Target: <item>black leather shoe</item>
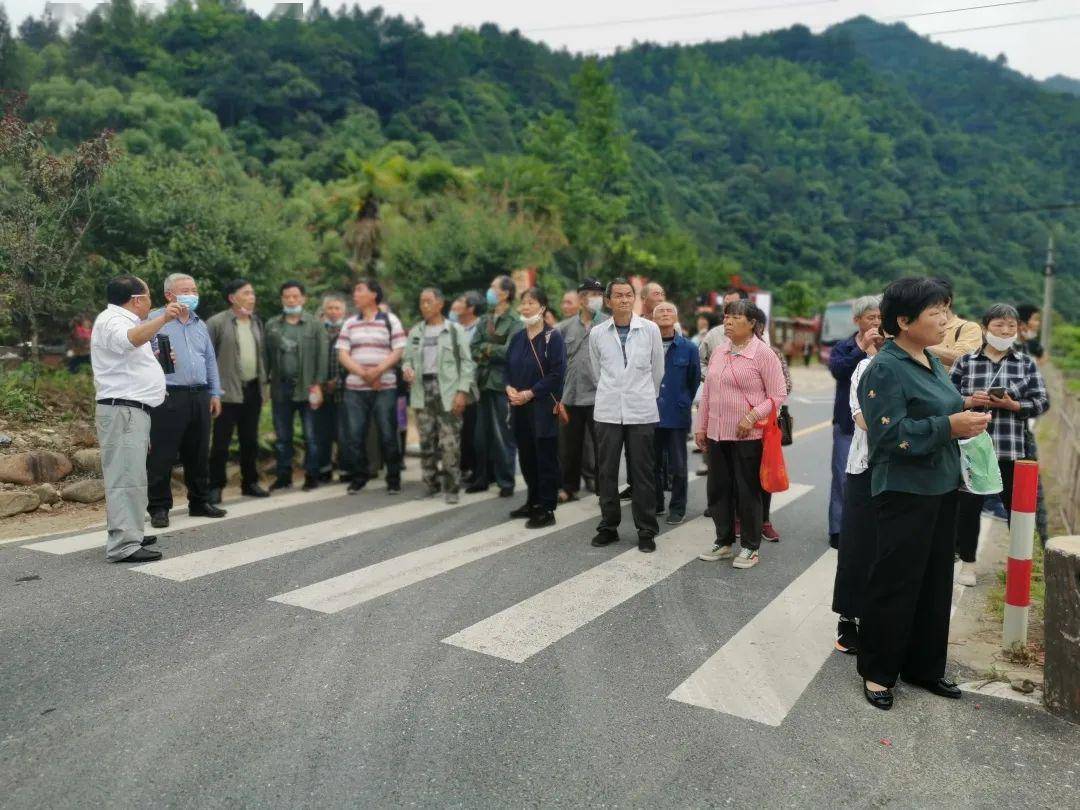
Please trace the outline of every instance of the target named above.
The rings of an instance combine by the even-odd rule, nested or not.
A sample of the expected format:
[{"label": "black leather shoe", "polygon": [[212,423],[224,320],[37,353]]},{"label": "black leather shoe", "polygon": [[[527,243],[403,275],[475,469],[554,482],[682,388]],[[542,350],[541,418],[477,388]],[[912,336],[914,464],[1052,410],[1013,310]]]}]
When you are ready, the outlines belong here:
[{"label": "black leather shoe", "polygon": [[251,497],[262,498],[269,497],[270,493],[258,484],[253,484],[253,485],[242,487],[241,494]]},{"label": "black leather shoe", "polygon": [[498,494],[500,498],[508,498],[513,496],[514,492],[513,487],[506,487],[500,488]]},{"label": "black leather shoe", "polygon": [[358,479],[352,479],[349,484],[347,490],[347,494],[352,495],[358,493],[363,490],[366,485],[367,481]]},{"label": "black leather shoe", "polygon": [[656,549],[655,539],[651,536],[639,536],[638,545],[639,552],[648,553],[653,553]]},{"label": "black leather shoe", "polygon": [[304,491],[310,491],[319,487],[319,479],[315,476],[306,475],[302,489]]},{"label": "black leather shoe", "polygon": [[488,491],[490,485],[478,483],[474,483],[466,487],[465,492],[471,494]]},{"label": "black leather shoe", "polygon": [[619,537],[617,533],[613,532],[599,531],[594,537],[591,542],[591,545],[595,547],[602,547],[619,541]]},{"label": "black leather shoe", "polygon": [[113,562],[126,563],[131,563],[150,562],[162,559],[161,551],[151,550],[143,548],[139,548],[128,556],[119,560]]},{"label": "black leather shoe", "polygon": [[222,492],[220,488],[213,488],[208,491],[207,502],[212,505],[219,505],[222,501]]},{"label": "black leather shoe", "polygon": [[196,516],[214,518],[220,518],[225,517],[227,513],[224,509],[208,504],[194,505],[189,506],[189,516]]},{"label": "black leather shoe", "polygon": [[537,510],[532,504],[527,503],[509,512],[509,516],[514,519],[523,518],[531,518]]},{"label": "black leather shoe", "polygon": [[883,710],[888,710],[892,708],[893,704],[893,693],[892,689],[887,689],[879,691],[872,691],[868,689],[864,680],[864,695],[869,703],[876,708]]},{"label": "black leather shoe", "polygon": [[936,695],[952,699],[960,699],[962,696],[962,692],[956,684],[942,677],[942,678],[930,680],[920,680],[903,678],[905,683],[924,689]]},{"label": "black leather shoe", "polygon": [[164,528],[168,527],[170,522],[169,518],[169,514],[167,510],[155,510],[150,512],[151,524],[154,528]]},{"label": "black leather shoe", "polygon": [[271,492],[281,489],[287,489],[292,488],[293,484],[291,478],[277,478],[270,487]]},{"label": "black leather shoe", "polygon": [[144,536],[140,544],[144,547],[156,544],[158,538],[155,534],[150,536]]},{"label": "black leather shoe", "polygon": [[525,524],[525,528],[530,529],[538,529],[554,525],[556,524],[556,519],[553,512],[544,510],[537,510]]}]

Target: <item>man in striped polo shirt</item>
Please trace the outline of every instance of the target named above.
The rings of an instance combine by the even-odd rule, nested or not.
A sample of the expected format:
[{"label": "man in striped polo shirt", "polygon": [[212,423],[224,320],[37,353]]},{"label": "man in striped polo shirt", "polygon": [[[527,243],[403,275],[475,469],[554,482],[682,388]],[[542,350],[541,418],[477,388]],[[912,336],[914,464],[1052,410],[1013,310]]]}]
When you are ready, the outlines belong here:
[{"label": "man in striped polo shirt", "polygon": [[348,494],[358,493],[366,484],[369,476],[366,443],[369,420],[374,419],[379,435],[382,455],[387,467],[387,493],[400,494],[401,457],[397,427],[397,378],[395,370],[401,359],[407,340],[400,320],[392,314],[380,312],[379,305],[383,299],[382,287],[373,279],[362,279],[354,286],[353,299],[357,314],[345,321],[336,343],[340,363],[348,371],[344,401],[346,412],[347,442],[351,447],[350,458],[354,465]]}]

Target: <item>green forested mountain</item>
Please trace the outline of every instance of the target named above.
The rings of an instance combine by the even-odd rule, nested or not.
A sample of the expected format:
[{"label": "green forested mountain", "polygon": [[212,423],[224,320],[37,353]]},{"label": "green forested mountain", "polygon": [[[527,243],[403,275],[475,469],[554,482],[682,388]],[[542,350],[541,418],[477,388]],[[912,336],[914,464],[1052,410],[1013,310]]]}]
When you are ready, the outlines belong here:
[{"label": "green forested mountain", "polygon": [[1079,80],[1059,74],[1043,80],[1043,86],[1048,89],[1055,92],[1068,93],[1076,96],[1080,96],[1080,80]]},{"label": "green forested mountain", "polygon": [[[733,273],[803,302],[877,289],[888,279],[910,272],[948,276],[973,312],[991,299],[1037,299],[1048,233],[1053,229],[1059,249],[1058,309],[1070,317],[1080,303],[1079,236],[1080,135],[1080,99],[1012,72],[1006,64],[932,44],[905,29],[858,18],[818,36],[801,27],[725,42],[683,47],[641,45],[598,61],[556,51],[491,25],[428,36],[419,26],[374,10],[310,8],[305,19],[263,20],[234,2],[180,0],[155,19],[138,14],[129,0],[118,0],[64,38],[45,21],[0,22],[0,77],[4,87],[26,93],[22,117],[56,122],[49,148],[65,150],[107,128],[115,131],[121,155],[100,184],[83,244],[86,283],[123,267],[157,278],[182,267],[212,286],[239,273],[254,275],[266,291],[285,275],[305,275],[319,288],[339,286],[354,272],[377,272],[389,280],[406,309],[418,285],[433,278],[452,288],[475,285],[505,266],[535,265],[554,289],[584,273],[639,272],[658,278],[682,297],[723,285]],[[17,205],[18,183],[9,181],[0,205]]]}]

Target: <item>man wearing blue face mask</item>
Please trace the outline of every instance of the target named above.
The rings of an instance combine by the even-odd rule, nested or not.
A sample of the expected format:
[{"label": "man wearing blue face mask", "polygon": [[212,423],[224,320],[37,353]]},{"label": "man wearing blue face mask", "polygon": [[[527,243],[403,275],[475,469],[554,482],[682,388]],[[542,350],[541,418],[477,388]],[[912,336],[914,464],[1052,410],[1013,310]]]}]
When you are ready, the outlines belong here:
[{"label": "man wearing blue face mask", "polygon": [[[168,337],[175,371],[166,375],[166,398],[163,404],[151,410],[150,449],[147,459],[148,509],[153,527],[162,528],[169,526],[169,512],[172,508],[171,473],[174,460],[179,456],[183,466],[190,516],[224,517],[227,512],[209,503],[209,457],[211,422],[221,411],[221,389],[215,352],[208,328],[196,313],[199,303],[198,289],[193,277],[174,272],[165,279],[164,288],[166,301],[183,306],[183,314],[160,330],[158,336]],[[152,343],[155,353],[159,351],[157,336]],[[150,313],[151,320],[159,314],[159,310]]]}]

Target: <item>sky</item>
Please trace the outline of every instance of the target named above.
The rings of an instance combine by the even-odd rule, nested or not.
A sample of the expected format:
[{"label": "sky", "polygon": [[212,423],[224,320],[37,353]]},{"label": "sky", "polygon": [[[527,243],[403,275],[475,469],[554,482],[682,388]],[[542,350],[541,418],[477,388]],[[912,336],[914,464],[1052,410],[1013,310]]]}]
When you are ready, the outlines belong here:
[{"label": "sky", "polygon": [[[553,47],[604,55],[636,41],[688,43],[724,39],[803,24],[817,33],[829,25],[863,13],[883,22],[902,21],[912,29],[950,47],[963,48],[993,58],[1003,52],[1014,69],[1039,79],[1059,73],[1080,78],[1080,0],[671,0],[661,5],[652,0],[548,0],[528,3],[499,0],[385,0],[381,3],[359,3],[364,10],[380,4],[388,13],[422,21],[427,32],[449,31],[456,26],[476,27],[490,21],[505,29],[519,28],[529,39],[541,40]],[[1,0],[12,20],[20,21],[29,15],[41,16],[45,0]],[[274,0],[246,0],[246,6],[263,15],[275,6]],[[339,0],[322,0],[329,9],[337,10]],[[88,11],[95,3],[87,0],[82,4]],[[956,32],[960,28],[983,29]]]}]

